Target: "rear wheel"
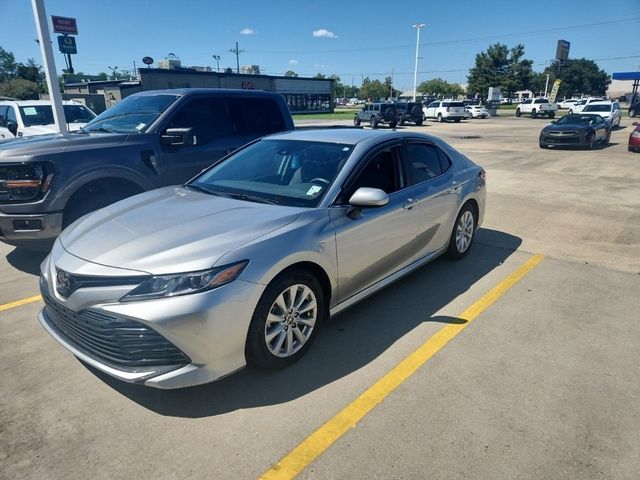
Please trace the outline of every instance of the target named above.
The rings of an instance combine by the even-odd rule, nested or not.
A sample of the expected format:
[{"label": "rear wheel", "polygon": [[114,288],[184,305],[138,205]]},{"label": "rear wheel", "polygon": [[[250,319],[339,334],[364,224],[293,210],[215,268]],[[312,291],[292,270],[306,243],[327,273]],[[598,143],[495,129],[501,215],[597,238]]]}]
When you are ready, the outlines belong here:
[{"label": "rear wheel", "polygon": [[516,117],[520,117],[521,116],[521,112],[519,108],[517,108],[515,113]]},{"label": "rear wheel", "polygon": [[437,121],[440,123],[442,123],[444,121],[443,117],[441,113],[438,113],[437,117]]},{"label": "rear wheel", "polygon": [[611,133],[610,130],[607,134],[607,135],[602,142],[602,146],[604,146],[609,145],[611,136]]},{"label": "rear wheel", "polygon": [[531,113],[531,118],[535,118],[537,117],[537,113],[535,109],[533,109]]},{"label": "rear wheel", "polygon": [[447,254],[448,258],[455,260],[463,258],[468,252],[471,247],[474,237],[477,220],[475,210],[468,202],[463,206],[456,219],[451,235]]},{"label": "rear wheel", "polygon": [[259,301],[252,318],[245,346],[245,352],[248,363],[259,368],[270,369],[280,369],[296,361],[304,355],[314,339],[319,322],[327,314],[323,292],[319,282],[314,276],[302,269],[296,269],[278,277],[268,285]]},{"label": "rear wheel", "polygon": [[378,121],[376,117],[374,115],[370,120],[370,126],[372,129],[376,129],[378,125]]}]

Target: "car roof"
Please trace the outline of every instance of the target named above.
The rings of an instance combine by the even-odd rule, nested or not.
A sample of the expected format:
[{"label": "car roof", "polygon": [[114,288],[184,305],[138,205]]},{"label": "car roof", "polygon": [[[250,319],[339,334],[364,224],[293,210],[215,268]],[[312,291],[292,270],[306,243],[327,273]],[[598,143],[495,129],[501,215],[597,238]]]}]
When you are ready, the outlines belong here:
[{"label": "car roof", "polygon": [[270,92],[259,90],[233,89],[220,88],[178,88],[174,89],[150,90],[140,92],[133,94],[136,96],[172,95],[176,96],[199,95],[203,94],[221,96],[246,96],[257,97],[255,96],[272,97],[277,95],[277,94]]},{"label": "car roof", "polygon": [[591,102],[589,103],[590,107],[592,105],[610,105],[614,102],[607,100],[608,101],[604,101],[600,100],[601,101],[597,101]]},{"label": "car roof", "polygon": [[394,130],[385,131],[348,127],[346,128],[321,128],[303,129],[273,134],[267,137],[270,139],[279,139],[336,143],[354,145],[363,142],[371,141],[373,143],[378,143],[382,141],[391,140],[402,138],[421,138],[436,142],[437,138],[432,136],[420,133],[406,131],[402,132]]},{"label": "car roof", "polygon": [[[7,105],[28,106],[46,105],[50,105],[53,103],[49,100],[0,100],[0,105]],[[63,100],[63,105],[82,105],[81,103],[70,100]]]}]

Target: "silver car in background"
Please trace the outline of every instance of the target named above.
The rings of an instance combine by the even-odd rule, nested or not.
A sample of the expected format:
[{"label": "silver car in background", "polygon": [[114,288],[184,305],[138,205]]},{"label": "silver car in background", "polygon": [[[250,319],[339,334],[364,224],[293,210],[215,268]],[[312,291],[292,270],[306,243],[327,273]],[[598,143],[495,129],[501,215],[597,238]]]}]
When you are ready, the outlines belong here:
[{"label": "silver car in background", "polygon": [[123,200],[78,220],[62,233],[41,268],[40,288],[46,305],[38,316],[43,326],[60,343],[85,362],[117,378],[160,388],[179,388],[213,381],[250,364],[265,368],[280,368],[300,358],[311,344],[321,322],[444,253],[454,259],[466,256],[485,211],[485,171],[437,137],[408,132],[385,132],[355,129],[318,129],[277,134],[252,142],[182,186],[165,187]]}]

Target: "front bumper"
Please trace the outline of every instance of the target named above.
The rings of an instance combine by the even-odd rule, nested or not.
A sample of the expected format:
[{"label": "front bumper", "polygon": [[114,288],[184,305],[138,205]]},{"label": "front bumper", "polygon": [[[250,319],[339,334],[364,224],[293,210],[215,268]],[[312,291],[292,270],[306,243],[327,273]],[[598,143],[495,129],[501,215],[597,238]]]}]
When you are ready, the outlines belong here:
[{"label": "front bumper", "polygon": [[583,135],[542,135],[540,138],[540,143],[551,146],[587,146],[588,144],[587,138]]},{"label": "front bumper", "polygon": [[0,212],[0,241],[11,245],[20,246],[50,242],[56,238],[62,231],[62,213],[24,214],[8,214]]},{"label": "front bumper", "polygon": [[67,336],[53,323],[46,306],[38,316],[40,323],[55,339],[77,357],[99,370],[120,380],[163,389],[181,388],[211,382],[242,368],[246,365],[245,352],[246,337],[255,307],[264,289],[264,285],[238,280],[208,292],[146,301],[118,302],[120,298],[134,287],[110,287],[86,288],[75,291],[67,300],[57,294],[55,286],[55,267],[49,256],[43,264],[41,289],[44,296],[81,316],[89,310],[139,324],[156,332],[188,357],[191,363],[178,365],[156,365],[133,368],[105,362],[87,348],[87,342],[95,341],[84,332],[85,340],[77,340],[81,335]]}]

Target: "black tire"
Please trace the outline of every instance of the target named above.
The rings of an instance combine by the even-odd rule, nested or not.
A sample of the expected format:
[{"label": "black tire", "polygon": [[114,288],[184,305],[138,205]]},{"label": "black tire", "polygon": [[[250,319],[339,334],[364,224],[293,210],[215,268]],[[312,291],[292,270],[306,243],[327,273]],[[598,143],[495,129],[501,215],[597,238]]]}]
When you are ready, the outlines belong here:
[{"label": "black tire", "polygon": [[636,116],[637,112],[634,107],[629,110],[629,117],[634,118]]},{"label": "black tire", "polygon": [[357,116],[355,116],[354,119],[354,126],[360,126],[361,124],[361,119]]},{"label": "black tire", "polygon": [[440,123],[443,123],[444,121],[443,117],[441,113],[438,113],[437,117],[437,121]]},{"label": "black tire", "polygon": [[520,117],[521,116],[521,112],[519,108],[517,108],[515,114],[516,117]]},{"label": "black tire", "polygon": [[[447,257],[452,260],[458,260],[466,256],[473,244],[473,240],[475,237],[475,233],[477,222],[477,215],[475,210],[470,203],[466,203],[462,208],[459,213],[454,224],[450,238],[448,249],[446,253]],[[458,226],[462,218],[467,212],[470,212],[473,222],[470,239],[468,244],[465,249],[461,252],[456,241],[456,237],[458,232]]]},{"label": "black tire", "polygon": [[416,126],[421,126],[423,123],[423,119],[421,118],[415,121]]},{"label": "black tire", "polygon": [[387,122],[392,122],[397,116],[397,112],[395,108],[395,107],[390,106],[384,111],[383,115],[383,119]]},{"label": "black tire", "polygon": [[552,119],[555,117],[555,112],[552,112],[548,114],[548,116],[551,120]]},{"label": "black tire", "polygon": [[398,114],[397,121],[397,125],[404,126],[405,122],[405,119],[403,114]]},{"label": "black tire", "polygon": [[112,197],[103,192],[98,191],[86,196],[84,195],[78,198],[72,198],[63,213],[63,229],[67,227],[74,222],[83,216],[107,206],[122,199]]},{"label": "black tire", "polygon": [[571,108],[568,113],[569,114],[573,114],[573,110]]},{"label": "black tire", "polygon": [[596,144],[595,137],[595,133],[591,133],[588,138],[587,141],[587,148],[591,150],[593,150],[594,149]]},{"label": "black tire", "polygon": [[537,117],[537,113],[535,109],[533,109],[531,113],[531,118],[535,119]]},{"label": "black tire", "polygon": [[457,123],[460,123],[462,119],[458,118],[457,118],[453,120]]},{"label": "black tire", "polygon": [[[308,349],[315,338],[320,323],[328,315],[324,293],[319,281],[308,272],[302,269],[295,269],[282,274],[274,279],[267,287],[263,293],[255,309],[249,328],[245,345],[245,354],[248,364],[259,368],[272,370],[284,368],[300,359]],[[296,285],[302,285],[307,287],[314,293],[316,304],[316,320],[306,341],[296,352],[286,357],[277,356],[268,349],[266,337],[266,324],[267,318],[275,306],[276,299],[290,287]],[[288,327],[283,323],[283,329]]]},{"label": "black tire", "polygon": [[611,136],[611,132],[610,130],[607,134],[607,135],[604,140],[603,140],[601,145],[604,147],[605,146],[609,145]]},{"label": "black tire", "polygon": [[378,126],[378,121],[376,117],[374,115],[370,120],[370,126],[372,129],[376,129]]},{"label": "black tire", "polygon": [[395,129],[397,126],[397,122],[395,121],[393,121],[389,123],[390,128]]}]

